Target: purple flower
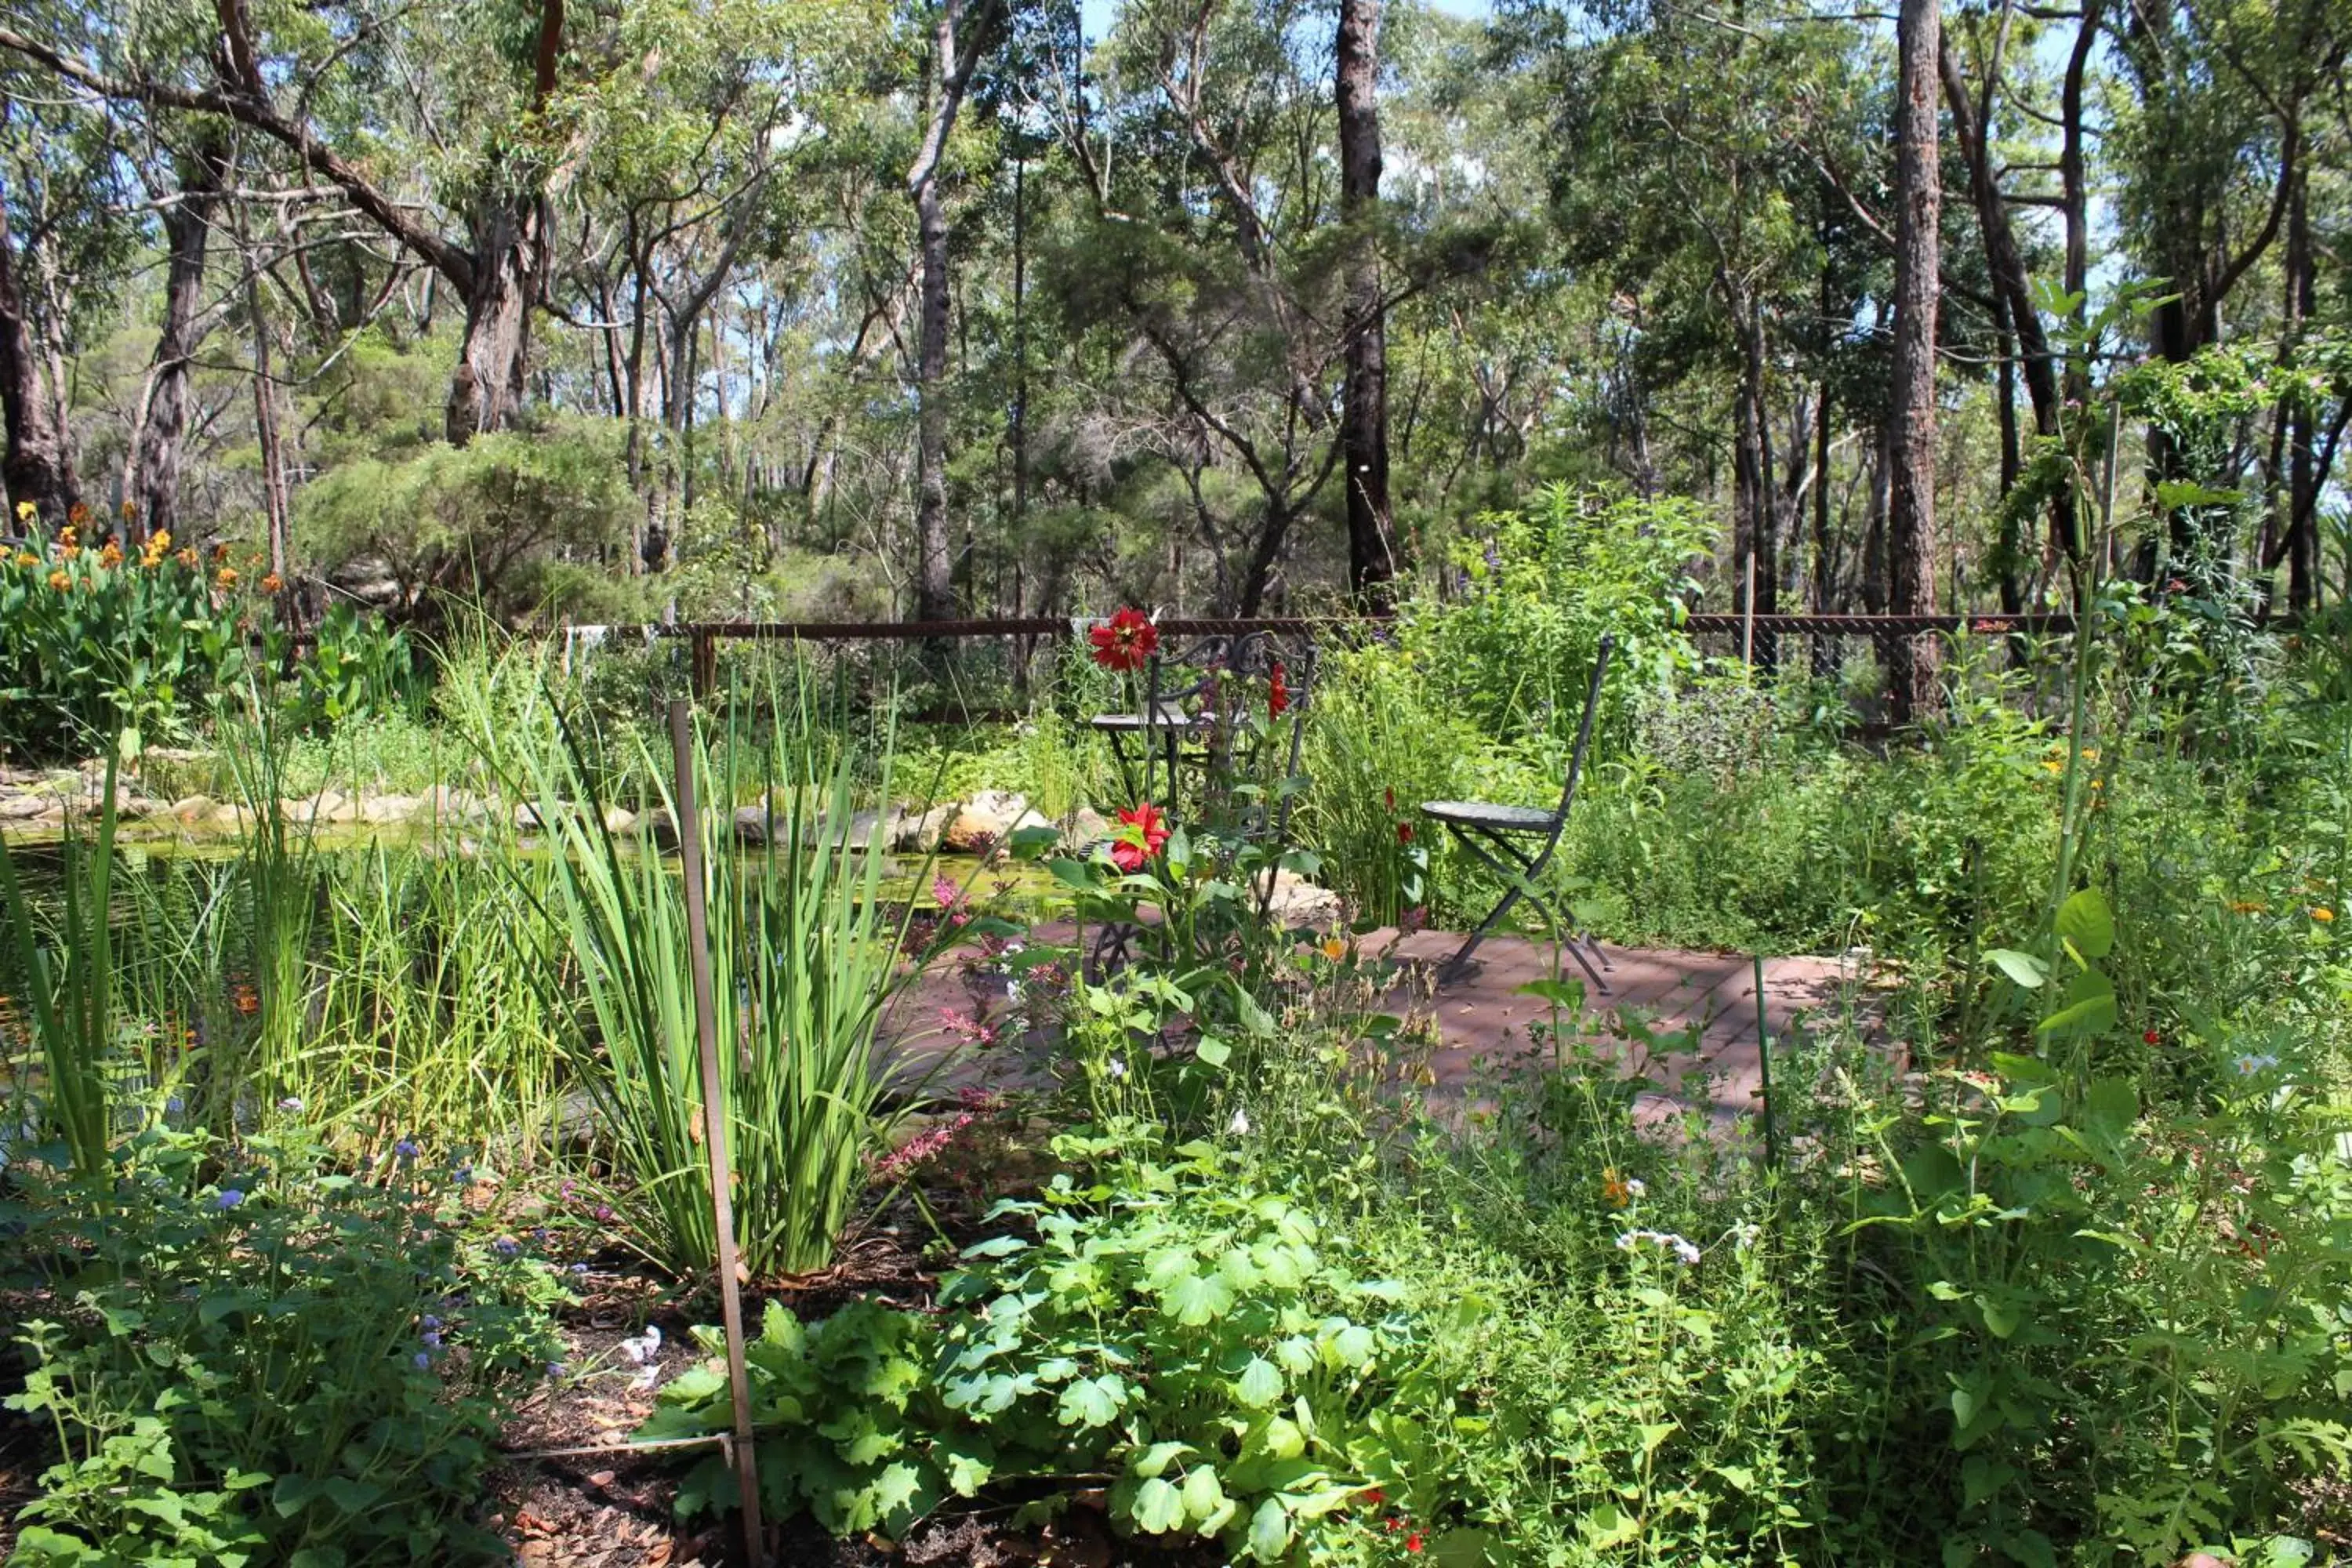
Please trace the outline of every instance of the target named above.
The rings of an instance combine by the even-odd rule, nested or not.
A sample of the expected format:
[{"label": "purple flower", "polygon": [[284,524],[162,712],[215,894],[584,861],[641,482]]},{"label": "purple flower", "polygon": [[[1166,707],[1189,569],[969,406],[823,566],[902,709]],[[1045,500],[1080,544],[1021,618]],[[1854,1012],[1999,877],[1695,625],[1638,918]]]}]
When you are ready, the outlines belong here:
[{"label": "purple flower", "polygon": [[609,1223],[614,1217],[614,1210],[608,1205],[599,1204],[593,1211],[593,1217],[600,1223]]},{"label": "purple flower", "polygon": [[436,1350],[442,1347],[442,1336],[439,1332],[428,1331],[421,1336],[422,1342],[428,1350]]},{"label": "purple flower", "polygon": [[245,1200],[245,1193],[233,1187],[220,1190],[214,1201],[214,1206],[217,1209],[225,1211],[238,1206]]},{"label": "purple flower", "polygon": [[428,1370],[431,1364],[431,1358],[428,1352],[420,1351],[413,1356],[413,1364],[419,1370]]},{"label": "purple flower", "polygon": [[510,1238],[502,1237],[497,1239],[493,1244],[493,1249],[501,1258],[511,1258],[517,1255],[520,1249],[519,1245]]},{"label": "purple flower", "polygon": [[543,1226],[534,1227],[531,1233],[533,1239],[537,1242],[543,1245],[548,1242],[550,1236],[549,1230]]},{"label": "purple flower", "polygon": [[590,1271],[590,1266],[584,1262],[576,1262],[571,1266],[570,1272],[575,1276],[585,1277]]},{"label": "purple flower", "polygon": [[414,1161],[419,1153],[419,1147],[412,1139],[403,1138],[394,1144],[394,1152],[404,1163]]},{"label": "purple flower", "polygon": [[278,1108],[281,1112],[299,1113],[304,1109],[304,1103],[300,1098],[289,1096],[280,1100],[278,1103]]},{"label": "purple flower", "polygon": [[566,1363],[560,1361],[552,1361],[546,1363],[546,1376],[551,1379],[558,1379],[566,1375],[568,1369]]},{"label": "purple flower", "polygon": [[439,1331],[444,1325],[442,1320],[433,1314],[425,1314],[422,1320],[422,1328],[428,1332]]}]

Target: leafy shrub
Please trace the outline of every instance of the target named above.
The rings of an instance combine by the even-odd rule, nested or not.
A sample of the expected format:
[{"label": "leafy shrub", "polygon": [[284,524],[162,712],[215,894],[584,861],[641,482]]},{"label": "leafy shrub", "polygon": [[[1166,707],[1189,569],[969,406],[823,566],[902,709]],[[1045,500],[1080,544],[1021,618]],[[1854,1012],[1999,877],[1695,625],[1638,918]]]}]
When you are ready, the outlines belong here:
[{"label": "leafy shrub", "polygon": [[[899,1531],[950,1496],[969,1498],[993,1480],[1111,1475],[1111,1518],[1132,1533],[1217,1539],[1242,1562],[1292,1562],[1375,1545],[1393,1518],[1434,1539],[1442,1561],[1480,1562],[1495,1542],[1454,1514],[1445,1479],[1465,1439],[1444,1417],[1452,1386],[1432,1355],[1440,1321],[1409,1305],[1403,1286],[1360,1276],[1360,1255],[1307,1209],[1250,1183],[1231,1151],[1195,1143],[1165,1158],[1118,1158],[1095,1184],[1059,1174],[1038,1200],[1001,1203],[993,1214],[1024,1225],[965,1250],[966,1268],[942,1285],[940,1320],[861,1303],[807,1329],[775,1307],[749,1352],[766,1508],[807,1510],[833,1531]],[[708,1366],[672,1383],[641,1438],[689,1435],[725,1427],[725,1374]],[[733,1505],[730,1470],[713,1460],[698,1468],[679,1495],[682,1509]],[[1093,1161],[1137,1141],[1132,1127],[1114,1138],[1060,1142],[1063,1156]]]},{"label": "leafy shrub", "polygon": [[1613,635],[1622,679],[1612,683],[1600,733],[1610,742],[1622,742],[1631,692],[1654,688],[1696,666],[1696,655],[1680,627],[1683,600],[1696,594],[1687,568],[1707,551],[1712,525],[1697,504],[1678,499],[1647,500],[1554,485],[1540,490],[1526,511],[1491,514],[1480,521],[1491,532],[1483,551],[1464,546],[1455,563],[1468,583],[1460,601],[1418,604],[1407,615],[1400,640],[1435,685],[1441,708],[1462,714],[1480,733],[1507,739],[1549,714],[1567,714],[1558,726],[1572,731],[1600,639]]},{"label": "leafy shrub", "polygon": [[442,614],[457,605],[478,605],[504,619],[545,609],[551,566],[561,556],[625,548],[636,503],[619,459],[615,427],[585,420],[566,420],[545,431],[488,434],[457,448],[436,443],[394,459],[363,458],[333,468],[302,489],[296,521],[305,553],[332,565],[373,556],[388,564],[405,613]]},{"label": "leafy shrub", "polygon": [[193,549],[173,550],[169,533],[156,534],[140,552],[128,556],[110,540],[93,544],[79,536],[89,529],[86,512],[80,527],[68,526],[53,540],[36,533],[16,551],[0,550],[0,747],[43,758],[91,752],[126,731],[149,742],[178,737],[206,695],[229,680],[243,663],[236,572],[215,560],[208,565]]},{"label": "leafy shrub", "polygon": [[[151,1130],[121,1151],[111,1177],[92,1183],[39,1184],[8,1216],[28,1225],[25,1252],[49,1274],[57,1316],[26,1322],[18,1336],[37,1360],[13,1407],[47,1421],[66,1456],[42,1478],[43,1496],[26,1510],[15,1563],[50,1566],[198,1562],[327,1564],[503,1562],[503,1546],[467,1521],[507,1399],[551,1353],[545,1310],[561,1293],[551,1274],[509,1243],[488,1247],[462,1238],[461,1181],[423,1182],[404,1167],[381,1184],[317,1172],[317,1152],[296,1140],[220,1151],[201,1136]],[[230,1160],[216,1184],[198,1178],[217,1158]]]}]

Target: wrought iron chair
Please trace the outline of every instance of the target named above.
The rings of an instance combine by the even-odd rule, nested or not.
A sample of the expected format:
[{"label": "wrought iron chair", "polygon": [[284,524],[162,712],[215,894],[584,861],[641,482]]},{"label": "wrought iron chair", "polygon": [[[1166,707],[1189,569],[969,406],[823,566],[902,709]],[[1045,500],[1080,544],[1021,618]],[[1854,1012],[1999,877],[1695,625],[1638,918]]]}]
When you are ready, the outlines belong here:
[{"label": "wrought iron chair", "polygon": [[1474,952],[1515,905],[1524,899],[1544,912],[1561,934],[1563,944],[1602,995],[1610,992],[1601,972],[1612,967],[1596,940],[1564,919],[1538,889],[1537,883],[1554,856],[1579,787],[1614,640],[1605,636],[1599,645],[1560,799],[1554,810],[1478,802],[1437,801],[1422,803],[1421,813],[1444,828],[1472,855],[1499,875],[1507,885],[1504,896],[1436,973],[1441,985],[1466,974]]}]

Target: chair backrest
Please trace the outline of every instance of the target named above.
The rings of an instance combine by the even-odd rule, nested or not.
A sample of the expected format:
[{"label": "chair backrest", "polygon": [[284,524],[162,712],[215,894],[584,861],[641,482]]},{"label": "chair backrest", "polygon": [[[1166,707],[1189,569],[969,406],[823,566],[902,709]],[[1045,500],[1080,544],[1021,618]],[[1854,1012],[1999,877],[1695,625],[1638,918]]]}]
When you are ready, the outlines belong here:
[{"label": "chair backrest", "polygon": [[[1151,715],[1193,704],[1198,715],[1211,719],[1204,736],[1211,775],[1245,773],[1262,787],[1269,757],[1279,757],[1283,782],[1297,778],[1303,752],[1304,724],[1316,678],[1317,648],[1311,637],[1289,637],[1267,631],[1207,636],[1181,648],[1154,653],[1148,664],[1144,712]],[[1261,795],[1234,826],[1250,837],[1286,830],[1296,790],[1277,787],[1272,801]],[[1263,731],[1243,723],[1244,707],[1268,701],[1276,670],[1283,673],[1286,706]],[[1156,750],[1148,744],[1145,751],[1146,795],[1152,795]],[[1191,669],[1201,673],[1177,682],[1171,676]],[[1234,704],[1233,711],[1219,711],[1220,703]]]},{"label": "chair backrest", "polygon": [[[1599,644],[1589,679],[1584,703],[1559,804],[1554,817],[1556,827],[1565,823],[1580,784],[1604,685],[1605,675],[1613,652],[1614,635],[1604,635]],[[1547,846],[1541,859],[1548,859],[1559,837],[1556,830],[1551,844]]]}]

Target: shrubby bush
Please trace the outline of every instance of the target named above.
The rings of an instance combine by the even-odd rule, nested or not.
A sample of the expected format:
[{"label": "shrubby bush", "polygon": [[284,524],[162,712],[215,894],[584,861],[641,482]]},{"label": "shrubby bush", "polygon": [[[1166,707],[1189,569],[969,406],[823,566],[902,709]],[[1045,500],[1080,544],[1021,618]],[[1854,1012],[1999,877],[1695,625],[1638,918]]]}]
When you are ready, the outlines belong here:
[{"label": "shrubby bush", "polygon": [[52,1430],[65,1456],[41,1478],[42,1496],[25,1510],[13,1564],[101,1566],[178,1562],[338,1564],[502,1562],[507,1550],[469,1519],[499,1424],[516,1392],[544,1373],[553,1342],[546,1310],[562,1292],[544,1265],[464,1236],[463,1176],[415,1171],[412,1145],[375,1180],[321,1173],[320,1152],[295,1137],[226,1149],[200,1136],[151,1129],[119,1149],[111,1173],[90,1183],[51,1183],[23,1171],[30,1188],[5,1217],[24,1226],[20,1258],[46,1276],[56,1305],[16,1333],[34,1359],[24,1391],[7,1402]]}]

